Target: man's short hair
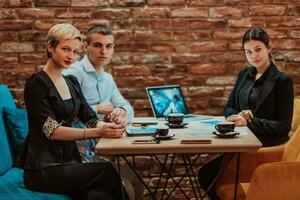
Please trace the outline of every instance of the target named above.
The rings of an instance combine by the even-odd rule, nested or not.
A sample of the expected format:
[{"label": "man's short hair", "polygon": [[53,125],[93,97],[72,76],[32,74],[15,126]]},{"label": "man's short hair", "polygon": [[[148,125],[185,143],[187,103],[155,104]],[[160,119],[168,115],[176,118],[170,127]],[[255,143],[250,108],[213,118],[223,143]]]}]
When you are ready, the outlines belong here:
[{"label": "man's short hair", "polygon": [[96,25],[92,27],[87,31],[86,38],[86,42],[89,44],[90,43],[92,34],[95,33],[103,35],[113,35],[113,34],[112,30],[108,29],[105,25]]}]

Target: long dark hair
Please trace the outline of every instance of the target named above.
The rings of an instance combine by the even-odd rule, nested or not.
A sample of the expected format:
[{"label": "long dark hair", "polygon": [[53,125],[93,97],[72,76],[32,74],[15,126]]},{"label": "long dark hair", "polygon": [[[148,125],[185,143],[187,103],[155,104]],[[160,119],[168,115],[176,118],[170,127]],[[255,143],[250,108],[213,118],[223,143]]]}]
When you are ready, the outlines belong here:
[{"label": "long dark hair", "polygon": [[[267,48],[269,47],[270,39],[268,33],[266,31],[259,27],[253,27],[249,29],[245,32],[245,33],[242,39],[242,46],[244,49],[244,44],[249,41],[252,40],[256,40],[262,42]],[[269,58],[274,64],[274,60],[270,52],[269,54]]]}]

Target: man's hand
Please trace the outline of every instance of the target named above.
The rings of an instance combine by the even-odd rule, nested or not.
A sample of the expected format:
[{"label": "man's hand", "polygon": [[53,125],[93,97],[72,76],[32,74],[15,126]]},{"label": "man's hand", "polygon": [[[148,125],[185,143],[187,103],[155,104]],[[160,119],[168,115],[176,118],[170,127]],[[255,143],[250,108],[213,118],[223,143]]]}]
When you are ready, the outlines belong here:
[{"label": "man's hand", "polygon": [[232,115],[228,117],[227,118],[226,120],[228,121],[235,122],[235,126],[245,126],[247,125],[247,121],[243,116],[239,115]]},{"label": "man's hand", "polygon": [[113,113],[114,108],[112,104],[109,102],[107,103],[103,103],[99,104],[96,106],[96,110],[98,114],[107,115],[109,115],[112,111]]},{"label": "man's hand", "polygon": [[126,118],[125,120],[127,112],[124,109],[120,108],[115,108],[107,117],[106,119],[111,122],[115,122],[117,124],[125,124],[126,126]]}]

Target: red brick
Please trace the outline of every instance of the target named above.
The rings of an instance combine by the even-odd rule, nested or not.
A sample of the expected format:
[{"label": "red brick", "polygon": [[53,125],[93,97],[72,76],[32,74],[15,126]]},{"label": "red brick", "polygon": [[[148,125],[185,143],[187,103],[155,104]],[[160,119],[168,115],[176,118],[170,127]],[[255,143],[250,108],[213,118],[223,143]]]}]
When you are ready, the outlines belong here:
[{"label": "red brick", "polygon": [[20,63],[31,64],[42,64],[46,63],[47,59],[46,53],[32,54],[34,53],[27,54],[29,53],[25,53],[20,55]]},{"label": "red brick", "polygon": [[0,3],[0,7],[31,7],[32,5],[32,0],[1,0]]},{"label": "red brick", "polygon": [[130,31],[124,30],[119,30],[114,32],[115,40],[119,42],[127,41],[131,41],[133,36],[133,35],[132,31],[128,30]]},{"label": "red brick", "polygon": [[18,34],[15,32],[0,32],[0,41],[3,42],[3,41],[6,42],[17,42],[18,40]]},{"label": "red brick", "polygon": [[180,19],[173,19],[171,22],[171,28],[174,29],[181,29],[185,30],[187,29],[189,25],[189,21],[188,20]]},{"label": "red brick", "polygon": [[113,30],[124,29],[133,29],[134,24],[135,23],[126,19],[124,20],[113,20],[115,21],[111,22],[112,26],[111,24]]},{"label": "red brick", "polygon": [[144,64],[149,63],[161,63],[159,64],[166,63],[170,63],[170,59],[168,55],[152,54],[135,54],[133,57],[133,63],[140,63]]},{"label": "red brick", "polygon": [[155,21],[150,21],[150,25],[151,29],[169,29],[170,27],[170,21],[168,20],[153,20]]},{"label": "red brick", "polygon": [[267,4],[290,4],[297,3],[300,1],[298,0],[262,0],[262,3]]},{"label": "red brick", "polygon": [[211,35],[210,31],[193,32],[189,32],[183,31],[181,32],[177,31],[173,33],[174,35],[174,39],[180,41],[188,41],[201,40],[199,41],[203,40],[207,40],[211,39]]},{"label": "red brick", "polygon": [[222,86],[228,85],[232,85],[234,84],[236,80],[236,76],[215,76],[207,78],[206,83],[207,85]]},{"label": "red brick", "polygon": [[0,10],[0,19],[16,19],[17,17],[16,13],[14,9],[6,9],[4,10]]},{"label": "red brick", "polygon": [[148,1],[148,5],[153,6],[165,5],[172,6],[178,6],[183,5],[185,4],[185,0],[148,0],[147,3]]},{"label": "red brick", "polygon": [[225,7],[218,7],[214,8],[210,8],[209,15],[211,17],[239,17],[239,18],[243,17],[247,15],[247,10],[245,8],[241,8]]},{"label": "red brick", "polygon": [[[284,72],[290,75],[294,75],[299,76],[300,72],[299,62],[287,62],[286,61],[285,66]],[[298,81],[295,82],[299,84],[300,82],[298,78]]]},{"label": "red brick", "polygon": [[110,5],[114,7],[124,7],[139,6],[144,6],[146,2],[145,1],[147,0],[110,0]]},{"label": "red brick", "polygon": [[174,52],[175,47],[174,44],[157,43],[156,43],[154,44],[150,44],[149,49],[150,51],[155,52]]},{"label": "red brick", "polygon": [[241,40],[231,40],[228,44],[228,49],[231,50],[242,50],[242,47]]},{"label": "red brick", "polygon": [[247,0],[249,1],[241,0],[226,0],[224,1],[225,5],[235,6],[239,6],[243,5],[241,6],[250,5],[260,5],[263,0]]},{"label": "red brick", "polygon": [[126,76],[143,75],[150,75],[150,69],[146,66],[140,65],[142,66],[130,65],[121,65],[123,66],[118,66],[113,68],[113,73],[118,76]]},{"label": "red brick", "polygon": [[81,8],[69,8],[67,9],[57,9],[55,12],[55,16],[58,18],[90,18],[92,10],[91,9]]},{"label": "red brick", "polygon": [[291,62],[300,62],[300,52],[289,52],[285,54],[286,58],[286,61]]},{"label": "red brick", "polygon": [[59,19],[61,20],[55,19],[57,20],[38,20],[34,22],[34,27],[38,30],[44,31],[48,31],[50,28],[56,24],[61,23],[71,23],[71,21],[69,20]]},{"label": "red brick", "polygon": [[300,29],[296,29],[298,30],[292,30],[290,33],[290,37],[293,38],[300,38]]},{"label": "red brick", "polygon": [[275,49],[286,49],[284,50],[293,49],[300,49],[300,40],[296,40],[280,39],[273,39],[272,42],[272,47]]},{"label": "red brick", "polygon": [[149,20],[145,19],[140,19],[142,20],[136,19],[134,19],[132,23],[133,23],[132,26],[133,26],[133,30],[148,30],[149,28]]},{"label": "red brick", "polygon": [[166,41],[171,39],[171,33],[169,32],[160,32],[140,31],[136,31],[134,35],[135,40],[138,41]]},{"label": "red brick", "polygon": [[188,93],[190,97],[199,97],[212,96],[216,96],[216,97],[220,96],[224,96],[223,89],[224,91],[223,87],[207,86],[202,86],[200,87],[191,87],[188,89]]},{"label": "red brick", "polygon": [[176,43],[178,44],[174,45],[174,52],[179,53],[185,53],[189,52],[189,46],[188,46],[183,43],[182,44]]},{"label": "red brick", "polygon": [[91,27],[98,24],[107,25],[108,23],[108,21],[107,20],[99,19],[92,19],[86,20],[87,19],[83,20],[73,20],[73,25],[77,28],[82,31],[83,30],[87,30]]},{"label": "red brick", "polygon": [[166,18],[170,16],[170,10],[166,8],[133,8],[131,12],[133,17],[138,18]]},{"label": "red brick", "polygon": [[133,87],[127,88],[120,88],[119,86],[119,90],[123,96],[127,99],[129,98],[130,99],[147,99],[147,94],[145,88],[131,88]]},{"label": "red brick", "polygon": [[171,11],[171,17],[188,18],[188,17],[191,18],[204,17],[208,17],[208,9],[204,8],[179,8]]},{"label": "red brick", "polygon": [[187,0],[187,5],[190,6],[205,6],[203,7],[212,6],[219,6],[223,4],[224,4],[224,0]]},{"label": "red brick", "polygon": [[112,65],[116,65],[127,64],[131,63],[132,57],[132,55],[125,53],[115,53],[112,57],[110,62]]},{"label": "red brick", "polygon": [[19,52],[17,53],[24,52],[33,52],[34,50],[34,45],[31,43],[22,43],[10,42],[8,43],[1,43],[0,46],[0,53],[14,53]]},{"label": "red brick", "polygon": [[[257,26],[264,27],[265,21],[263,18],[244,18],[240,19],[229,19],[228,22],[228,26],[231,27],[248,27]],[[268,24],[267,22],[266,24]]]},{"label": "red brick", "polygon": [[[227,71],[229,71],[231,75],[235,75],[237,78],[238,73],[243,69],[248,66],[250,65],[246,62],[246,58],[244,56],[244,62],[240,62],[230,63],[231,64],[227,66]],[[231,83],[234,84],[234,82]]]},{"label": "red brick", "polygon": [[98,18],[115,19],[123,19],[128,18],[130,14],[129,9],[100,9],[98,10],[97,10],[92,13],[92,17],[94,18]]},{"label": "red brick", "polygon": [[300,14],[300,6],[299,5],[297,6],[288,6],[288,10],[287,14],[291,16],[299,16]]},{"label": "red brick", "polygon": [[269,17],[271,18],[266,18],[266,22],[267,26],[272,27],[278,27],[280,26],[285,27],[296,26],[300,26],[300,16],[299,18],[295,17]]},{"label": "red brick", "polygon": [[[154,64],[156,65],[152,66],[152,74],[160,74],[160,76],[168,77],[171,75],[169,74],[175,75],[182,74],[187,72],[187,66],[185,65],[181,65],[163,64]],[[167,83],[171,82],[170,81],[169,79]],[[174,84],[173,82],[172,84]]]},{"label": "red brick", "polygon": [[108,6],[107,0],[83,0],[85,1],[79,0],[72,0],[71,2],[71,6],[78,7],[101,7]]},{"label": "red brick", "polygon": [[214,39],[219,40],[226,40],[237,39],[241,39],[243,37],[245,30],[231,29],[226,29],[228,30],[217,31],[219,30],[215,31],[214,30],[213,37]]},{"label": "red brick", "polygon": [[240,52],[224,52],[216,54],[211,54],[210,57],[210,61],[213,62],[223,63],[226,62],[226,63],[231,62],[237,62],[244,61],[244,54],[241,50]]},{"label": "red brick", "polygon": [[160,77],[146,76],[136,76],[134,77],[120,77],[117,79],[116,80],[117,85],[120,87],[124,86],[127,87],[131,86],[138,87],[144,87],[160,85],[164,85],[165,83],[165,79]]},{"label": "red brick", "polygon": [[222,51],[226,50],[226,43],[224,42],[202,42],[200,43],[195,43],[192,45],[191,46],[191,51],[194,52],[209,52]]},{"label": "red brick", "polygon": [[55,10],[51,9],[41,8],[22,8],[17,10],[17,15],[18,13],[19,18],[24,19],[43,19],[52,18],[54,16]]},{"label": "red brick", "polygon": [[31,42],[36,41],[43,42],[41,41],[45,42],[46,40],[47,32],[45,31],[46,32],[32,31],[22,31],[20,32],[19,33],[19,40],[23,42],[26,41]]},{"label": "red brick", "polygon": [[190,23],[190,28],[193,29],[199,29],[216,28],[225,28],[226,22],[225,20],[219,20],[213,19],[215,20],[208,19],[202,20],[202,19],[200,20],[191,20]]},{"label": "red brick", "polygon": [[204,64],[192,65],[190,69],[190,72],[193,74],[212,75],[223,74],[227,72],[225,64],[216,63],[214,64]]},{"label": "red brick", "polygon": [[149,47],[149,45],[145,43],[133,43],[132,46],[132,51],[135,52],[147,52]]},{"label": "red brick", "polygon": [[151,109],[151,105],[149,101],[150,100],[141,99],[137,99],[139,100],[135,100],[133,105],[135,109]]},{"label": "red brick", "polygon": [[115,52],[129,52],[133,50],[132,45],[131,43],[118,43],[116,40],[115,45]]},{"label": "red brick", "polygon": [[31,30],[32,28],[32,21],[24,20],[0,20],[0,31],[14,31],[27,30]]},{"label": "red brick", "polygon": [[263,5],[265,6],[254,6],[250,7],[250,16],[278,16],[285,15],[286,13],[287,7],[285,6],[269,6]]},{"label": "red brick", "polygon": [[213,97],[210,102],[212,107],[220,107],[224,108],[224,107],[226,104],[228,100],[227,98],[223,97]]},{"label": "red brick", "polygon": [[3,64],[7,64],[14,65],[18,64],[18,56],[12,56],[4,55],[0,55],[0,62],[1,66]]},{"label": "red brick", "polygon": [[205,54],[195,55],[196,54],[191,55],[187,54],[189,55],[179,54],[181,55],[172,56],[172,63],[181,64],[186,64],[201,63],[201,62],[205,63],[209,62],[209,55]]},{"label": "red brick", "polygon": [[281,29],[275,28],[269,29],[270,28],[266,29],[265,29],[268,34],[270,37],[271,38],[287,38],[289,33],[289,30],[287,29]]},{"label": "red brick", "polygon": [[190,75],[190,76],[186,77],[188,76],[171,76],[168,81],[170,85],[171,84],[177,84],[185,86],[204,85],[202,84],[204,84],[206,79],[204,77],[200,76],[195,76]]},{"label": "red brick", "polygon": [[[46,0],[34,0],[34,3],[36,7],[59,7],[70,6],[70,0],[50,0],[52,1]],[[76,0],[72,0],[72,2],[74,1]]]}]

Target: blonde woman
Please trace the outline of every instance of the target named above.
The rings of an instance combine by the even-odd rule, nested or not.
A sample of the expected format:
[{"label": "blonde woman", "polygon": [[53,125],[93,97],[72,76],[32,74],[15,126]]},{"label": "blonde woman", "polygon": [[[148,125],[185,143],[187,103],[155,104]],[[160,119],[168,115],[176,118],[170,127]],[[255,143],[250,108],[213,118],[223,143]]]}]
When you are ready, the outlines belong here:
[{"label": "blonde woman", "polygon": [[[65,194],[75,199],[122,199],[122,188],[119,176],[112,164],[107,162],[81,164],[81,158],[75,143],[75,140],[106,137],[113,138],[121,137],[124,130],[124,124],[106,124],[98,119],[96,115],[86,102],[76,78],[72,76],[63,76],[61,72],[72,64],[80,49],[82,44],[82,37],[80,33],[76,28],[69,24],[57,24],[50,29],[47,36],[47,51],[48,59],[43,69],[27,79],[25,87],[24,98],[26,107],[28,112],[29,126],[29,133],[24,143],[21,154],[18,156],[17,166],[24,168],[24,180],[26,188],[35,191]],[[70,128],[71,124],[76,117],[86,124],[86,129]],[[125,192],[125,199],[129,198]]]}]

